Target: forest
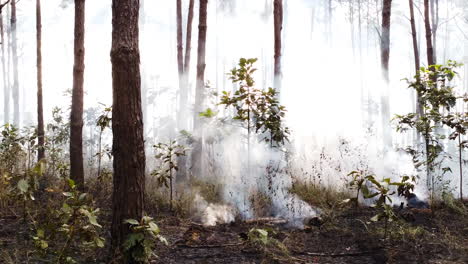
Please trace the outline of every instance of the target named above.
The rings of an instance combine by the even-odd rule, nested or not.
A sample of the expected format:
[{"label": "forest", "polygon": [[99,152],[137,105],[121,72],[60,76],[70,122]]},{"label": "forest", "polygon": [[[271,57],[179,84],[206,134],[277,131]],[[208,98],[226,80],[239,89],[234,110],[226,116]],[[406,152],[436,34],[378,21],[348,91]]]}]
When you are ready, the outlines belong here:
[{"label": "forest", "polygon": [[241,264],[310,263],[468,263],[468,37],[468,0],[82,0],[0,0],[0,111],[0,264],[72,263],[109,264],[178,263],[237,263]]}]

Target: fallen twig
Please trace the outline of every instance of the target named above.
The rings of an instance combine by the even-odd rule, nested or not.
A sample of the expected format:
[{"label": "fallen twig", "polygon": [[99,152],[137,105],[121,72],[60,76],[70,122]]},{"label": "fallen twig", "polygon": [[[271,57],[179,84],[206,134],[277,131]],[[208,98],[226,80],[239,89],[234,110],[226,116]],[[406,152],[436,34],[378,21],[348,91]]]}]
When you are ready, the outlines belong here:
[{"label": "fallen twig", "polygon": [[230,244],[226,244],[208,245],[194,245],[182,244],[176,245],[177,247],[184,248],[217,248],[226,247],[239,246],[243,244],[244,243],[228,243]]},{"label": "fallen twig", "polygon": [[332,257],[340,257],[353,256],[357,256],[368,255],[372,253],[371,251],[353,252],[334,253],[327,253],[309,252],[305,252],[293,251],[294,254],[300,255],[313,256]]}]

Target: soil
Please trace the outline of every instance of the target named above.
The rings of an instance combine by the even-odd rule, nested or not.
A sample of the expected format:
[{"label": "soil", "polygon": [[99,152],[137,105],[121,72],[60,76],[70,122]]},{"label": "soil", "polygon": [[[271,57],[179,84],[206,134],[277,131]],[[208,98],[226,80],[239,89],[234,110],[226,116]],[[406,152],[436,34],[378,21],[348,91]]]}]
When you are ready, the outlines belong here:
[{"label": "soil", "polygon": [[[190,220],[171,216],[163,216],[156,220],[163,235],[169,242],[169,246],[157,246],[157,256],[150,263],[178,264],[229,263],[249,264],[260,263],[360,263],[468,263],[468,217],[446,208],[434,210],[404,210],[404,213],[396,211],[408,220],[401,220],[389,224],[388,236],[384,240],[384,223],[367,223],[376,212],[371,208],[348,208],[326,218],[322,222],[300,229],[270,223],[256,224],[239,221],[229,224],[222,224],[211,227],[205,227]],[[10,263],[3,260],[6,255],[15,256],[13,263],[47,263],[49,262],[32,257],[27,258],[21,253],[32,252],[33,248],[28,229],[24,227],[21,216],[3,213],[0,217],[0,258],[0,263]],[[269,230],[269,242],[263,246],[248,239],[249,231],[255,228]],[[88,257],[78,256],[79,263],[108,263],[103,257],[94,262]],[[106,256],[105,249],[97,255]],[[109,222],[103,221],[104,227],[108,226]]]}]

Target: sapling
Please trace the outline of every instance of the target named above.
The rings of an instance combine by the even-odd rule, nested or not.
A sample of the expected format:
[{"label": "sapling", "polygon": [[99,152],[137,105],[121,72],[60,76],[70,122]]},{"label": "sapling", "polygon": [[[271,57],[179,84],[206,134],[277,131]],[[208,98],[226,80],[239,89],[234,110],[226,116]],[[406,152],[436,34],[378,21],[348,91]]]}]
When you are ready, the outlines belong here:
[{"label": "sapling", "polygon": [[377,181],[374,176],[367,176],[366,180],[373,184],[373,189],[374,191],[370,191],[367,187],[363,189],[363,194],[366,199],[371,199],[375,197],[378,197],[374,205],[376,207],[381,211],[370,219],[373,222],[381,221],[383,219],[385,224],[384,229],[384,239],[388,238],[387,237],[388,229],[388,223],[396,219],[396,216],[391,205],[392,201],[391,196],[397,192],[391,190],[389,186],[393,185],[390,178],[386,178],[381,182]]},{"label": "sapling", "polygon": [[426,174],[427,174],[427,186],[431,193],[432,198],[434,195],[434,185],[435,177],[432,175],[437,165],[436,162],[440,155],[444,153],[443,144],[439,141],[445,137],[438,132],[443,120],[443,115],[444,111],[450,111],[456,104],[456,98],[454,90],[450,83],[457,74],[455,69],[461,65],[450,60],[446,65],[432,65],[427,68],[422,67],[420,71],[416,76],[414,81],[408,81],[409,87],[415,90],[418,96],[421,113],[411,113],[404,115],[398,115],[394,118],[397,122],[397,131],[400,132],[410,129],[414,129],[424,137]]},{"label": "sapling", "polygon": [[162,236],[160,234],[160,229],[151,217],[147,216],[143,216],[141,220],[132,219],[128,219],[123,222],[129,224],[131,233],[127,237],[123,244],[123,248],[125,253],[125,263],[147,263],[151,257],[155,255],[154,251],[157,241],[161,242],[166,245],[168,244],[167,240]]},{"label": "sapling", "polygon": [[[466,135],[468,124],[468,113],[451,113],[444,117],[443,123],[452,129],[452,133],[448,136],[450,140],[458,140],[458,160],[459,164],[460,184],[459,189],[460,187],[460,200],[463,200],[463,164],[462,151],[468,144],[468,140],[462,140],[462,136]],[[462,98],[465,103],[468,99],[466,95]]]},{"label": "sapling", "polygon": [[359,205],[359,197],[360,193],[363,188],[366,188],[365,185],[367,181],[367,177],[369,176],[373,176],[364,171],[360,170],[359,171],[357,170],[358,171],[353,171],[348,174],[348,176],[352,177],[349,183],[350,188],[354,189],[356,190],[356,194],[354,198],[348,199],[344,201],[347,202],[354,202],[356,207],[360,206]]},{"label": "sapling", "polygon": [[172,212],[173,206],[173,179],[174,171],[178,171],[177,158],[186,155],[187,149],[183,145],[179,145],[176,140],[172,140],[168,143],[159,143],[153,146],[157,153],[155,158],[161,160],[161,165],[155,170],[150,175],[157,177],[157,181],[159,186],[164,186],[170,189],[170,209]]},{"label": "sapling", "polygon": [[[111,115],[112,113],[112,107],[105,107],[104,112],[99,117],[96,123],[100,130],[99,132],[98,143],[98,153],[95,154],[98,158],[98,170],[97,175],[98,179],[100,179],[101,169],[101,164],[102,158],[104,154],[102,151],[102,139],[103,133],[106,128],[110,128],[112,119]],[[105,152],[108,153],[110,152]]]}]

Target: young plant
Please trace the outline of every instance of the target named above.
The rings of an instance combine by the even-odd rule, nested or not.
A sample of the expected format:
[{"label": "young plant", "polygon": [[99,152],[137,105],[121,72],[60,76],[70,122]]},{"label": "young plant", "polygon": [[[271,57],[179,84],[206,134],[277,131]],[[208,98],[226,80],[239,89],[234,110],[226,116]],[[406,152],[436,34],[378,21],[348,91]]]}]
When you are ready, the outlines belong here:
[{"label": "young plant", "polygon": [[454,70],[461,65],[450,60],[446,65],[432,65],[427,68],[421,68],[414,81],[408,81],[409,87],[415,90],[418,95],[420,108],[422,109],[421,113],[411,113],[404,115],[398,115],[394,118],[397,122],[397,131],[400,132],[410,129],[414,129],[424,137],[424,150],[427,179],[427,187],[431,192],[431,196],[434,196],[435,178],[433,174],[436,167],[441,165],[436,161],[444,152],[443,144],[439,141],[446,137],[439,133],[443,117],[444,111],[449,111],[455,106],[457,97],[455,95],[454,88],[449,84],[458,73]]},{"label": "young plant", "polygon": [[[450,140],[458,140],[458,147],[459,153],[458,160],[459,164],[460,184],[459,186],[460,190],[460,200],[463,200],[463,163],[462,150],[468,146],[468,140],[462,140],[462,136],[466,135],[468,124],[468,113],[464,113],[451,113],[444,117],[443,122],[444,124],[452,129],[452,133],[448,136]],[[468,97],[466,94],[463,98],[464,103],[468,102]]]},{"label": "young plant", "polygon": [[156,254],[154,252],[156,246],[156,242],[161,242],[167,245],[168,243],[164,237],[160,235],[160,229],[151,217],[147,216],[143,216],[140,221],[133,219],[129,219],[125,220],[125,223],[130,225],[131,232],[126,239],[123,244],[123,248],[124,250],[126,263],[148,263],[149,259]]},{"label": "young plant", "polygon": [[[68,162],[65,156],[65,151],[63,150],[68,149],[67,145],[69,138],[69,130],[70,126],[68,122],[64,121],[68,119],[63,118],[63,113],[61,109],[57,107],[55,107],[52,112],[52,122],[47,125],[46,149],[48,153],[48,161],[50,172],[49,174],[53,177],[57,175],[56,174],[61,168],[60,176],[67,179],[68,173]],[[64,169],[64,168],[66,168],[66,174]]]},{"label": "young plant", "polygon": [[391,205],[392,201],[391,196],[396,193],[390,189],[390,186],[395,184],[392,183],[390,178],[386,178],[381,182],[377,181],[374,176],[367,176],[366,178],[373,186],[374,191],[370,191],[367,187],[363,189],[363,194],[366,199],[371,199],[375,197],[378,197],[374,205],[380,212],[374,216],[370,220],[373,222],[384,221],[385,224],[384,229],[384,241],[387,237],[388,229],[388,223],[393,221],[397,219],[396,214],[395,214]]},{"label": "young plant", "polygon": [[288,139],[289,129],[283,126],[283,121],[286,110],[284,106],[280,105],[278,98],[278,93],[275,89],[271,88],[267,90],[261,90],[255,87],[255,82],[253,78],[253,74],[257,69],[253,67],[257,59],[247,59],[241,58],[237,68],[232,69],[229,75],[233,83],[238,83],[240,88],[232,94],[223,90],[219,105],[223,105],[227,108],[231,107],[235,110],[233,119],[241,121],[247,130],[248,147],[250,148],[250,138],[252,131],[261,134],[261,140],[269,143],[271,147],[279,147]]},{"label": "young plant", "polygon": [[[62,192],[65,199],[61,209],[56,211],[57,218],[59,225],[57,230],[65,240],[63,245],[56,253],[56,263],[73,263],[74,261],[70,255],[71,247],[74,245],[83,250],[99,247],[100,248],[104,247],[104,239],[99,236],[99,232],[102,227],[97,220],[99,209],[93,208],[93,202],[87,193],[83,193],[79,191],[73,180],[68,179],[68,184],[69,192]],[[43,234],[42,238],[40,237],[36,240],[45,240]],[[42,241],[39,245],[43,245]]]},{"label": "young plant", "polygon": [[151,173],[151,175],[157,177],[157,180],[159,187],[165,186],[165,187],[170,189],[170,209],[172,212],[173,206],[173,194],[174,172],[179,169],[177,163],[178,158],[186,155],[187,149],[182,145],[177,144],[177,141],[173,140],[168,143],[159,143],[153,146],[156,151],[156,159],[161,160],[161,163],[159,167]]},{"label": "young plant", "polygon": [[100,115],[96,123],[100,130],[99,132],[98,145],[98,153],[97,151],[96,155],[98,158],[98,168],[97,177],[100,178],[101,170],[101,164],[102,158],[106,153],[110,159],[111,155],[111,151],[102,151],[102,140],[103,132],[104,132],[106,128],[110,128],[111,126],[112,116],[111,118],[112,111],[112,107],[106,107],[102,115]]},{"label": "young plant", "polygon": [[361,171],[353,171],[348,174],[351,178],[349,185],[350,188],[355,190],[357,194],[353,198],[345,200],[345,202],[354,202],[356,207],[359,207],[359,196],[361,191],[365,185],[367,181],[367,177],[372,176],[374,175],[368,175],[365,171],[359,170]]}]

